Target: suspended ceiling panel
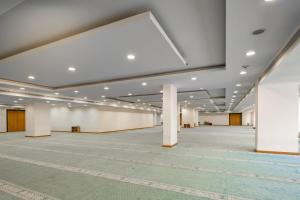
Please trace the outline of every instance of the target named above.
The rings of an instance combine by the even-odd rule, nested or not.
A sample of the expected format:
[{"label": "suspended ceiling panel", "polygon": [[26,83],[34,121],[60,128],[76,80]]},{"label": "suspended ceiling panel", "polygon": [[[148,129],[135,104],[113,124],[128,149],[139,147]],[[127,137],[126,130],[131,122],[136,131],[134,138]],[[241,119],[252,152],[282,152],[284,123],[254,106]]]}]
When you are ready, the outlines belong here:
[{"label": "suspended ceiling panel", "polygon": [[[181,55],[165,33],[154,17],[149,11],[108,25],[97,28],[92,30],[57,42],[16,55],[0,61],[0,76],[7,79],[24,82],[29,82],[27,75],[34,75],[37,79],[31,82],[36,84],[54,87],[87,82],[98,80],[116,79],[122,77],[161,72],[185,68],[185,62]],[[127,60],[127,54],[134,54],[137,58],[133,61]],[[68,66],[75,66],[77,70],[73,73],[68,71]]]}]

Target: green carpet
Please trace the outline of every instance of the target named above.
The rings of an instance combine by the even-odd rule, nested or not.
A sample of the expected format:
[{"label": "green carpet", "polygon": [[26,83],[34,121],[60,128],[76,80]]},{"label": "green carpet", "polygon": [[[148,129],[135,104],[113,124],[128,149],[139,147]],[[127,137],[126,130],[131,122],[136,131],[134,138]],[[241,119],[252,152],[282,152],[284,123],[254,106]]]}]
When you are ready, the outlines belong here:
[{"label": "green carpet", "polygon": [[[215,199],[255,199],[286,200],[300,199],[300,157],[279,155],[261,154],[254,153],[254,130],[246,127],[203,127],[191,129],[183,129],[179,135],[179,144],[173,148],[161,148],[162,134],[161,127],[148,129],[117,132],[109,134],[94,134],[53,133],[52,137],[40,138],[27,138],[21,133],[0,134],[0,199],[95,199],[115,200],[128,199],[132,200]],[[17,194],[26,194],[21,196]]]}]

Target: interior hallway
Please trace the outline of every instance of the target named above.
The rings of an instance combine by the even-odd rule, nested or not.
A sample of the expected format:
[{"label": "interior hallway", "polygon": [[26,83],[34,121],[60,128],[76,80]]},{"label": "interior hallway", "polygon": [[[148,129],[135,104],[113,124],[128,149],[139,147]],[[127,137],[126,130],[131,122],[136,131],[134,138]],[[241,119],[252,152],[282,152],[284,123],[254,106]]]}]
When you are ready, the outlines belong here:
[{"label": "interior hallway", "polygon": [[50,137],[28,139],[21,133],[0,134],[0,199],[16,199],[16,192],[26,200],[26,195],[36,195],[36,199],[136,199],[140,200],[159,199],[164,200],[171,199],[267,199],[277,200],[288,199],[300,199],[300,158],[296,156],[261,154],[254,153],[255,146],[254,142],[255,136],[254,130],[247,127],[230,127],[217,126],[213,127],[202,127],[191,129],[182,129],[179,135],[179,145],[172,148],[158,148],[162,140],[162,127],[129,131],[125,131],[106,134],[83,134],[55,133]]}]

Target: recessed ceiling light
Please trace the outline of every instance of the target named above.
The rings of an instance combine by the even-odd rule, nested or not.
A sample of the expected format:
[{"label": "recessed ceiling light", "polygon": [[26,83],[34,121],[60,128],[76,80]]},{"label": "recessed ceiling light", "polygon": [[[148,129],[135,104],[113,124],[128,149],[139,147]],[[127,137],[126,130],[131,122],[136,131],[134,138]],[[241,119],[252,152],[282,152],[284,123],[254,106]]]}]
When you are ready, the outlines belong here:
[{"label": "recessed ceiling light", "polygon": [[193,81],[197,80],[197,77],[192,77],[191,80],[193,80]]},{"label": "recessed ceiling light", "polygon": [[20,101],[23,101],[23,99],[21,98],[17,99]]},{"label": "recessed ceiling light", "polygon": [[132,96],[132,93],[128,93],[128,96]]},{"label": "recessed ceiling light", "polygon": [[79,93],[79,91],[75,90],[74,93]]},{"label": "recessed ceiling light", "polygon": [[140,102],[142,100],[138,99],[137,98],[137,102]]},{"label": "recessed ceiling light", "polygon": [[147,86],[147,84],[148,83],[144,82],[143,81],[142,86]]},{"label": "recessed ceiling light", "polygon": [[77,70],[76,69],[75,67],[68,67],[68,70],[73,72]]},{"label": "recessed ceiling light", "polygon": [[203,90],[203,88],[200,88],[200,90]]},{"label": "recessed ceiling light", "polygon": [[18,89],[22,90],[26,90],[25,89],[24,87],[22,87]]},{"label": "recessed ceiling light", "polygon": [[235,89],[234,94],[237,94],[239,92],[236,90]]},{"label": "recessed ceiling light", "polygon": [[28,79],[34,80],[36,78],[34,76],[30,75],[29,74]]},{"label": "recessed ceiling light", "polygon": [[59,93],[57,92],[53,93],[56,95],[59,95]]},{"label": "recessed ceiling light", "polygon": [[195,97],[191,95],[191,96],[188,97],[193,98]]},{"label": "recessed ceiling light", "polygon": [[161,90],[160,93],[163,93],[163,90]]},{"label": "recessed ceiling light", "polygon": [[87,97],[82,98],[85,99],[87,99]]},{"label": "recessed ceiling light", "polygon": [[237,87],[241,87],[241,84],[239,83],[236,84]]},{"label": "recessed ceiling light", "polygon": [[236,98],[236,95],[233,95],[232,98]]},{"label": "recessed ceiling light", "polygon": [[127,57],[128,60],[135,60],[135,55],[133,54],[128,54]]},{"label": "recessed ceiling light", "polygon": [[246,55],[246,56],[251,57],[249,56],[253,56],[257,53],[255,51],[251,50],[247,52]]},{"label": "recessed ceiling light", "polygon": [[46,103],[50,103],[50,101],[46,101]]},{"label": "recessed ceiling light", "polygon": [[273,0],[263,0],[266,2],[271,2],[275,0]]},{"label": "recessed ceiling light", "polygon": [[110,87],[106,86],[105,85],[104,90],[109,90],[109,88]]},{"label": "recessed ceiling light", "polygon": [[19,102],[15,100],[14,103],[18,103]]},{"label": "recessed ceiling light", "polygon": [[103,98],[107,97],[103,95],[101,97]]}]

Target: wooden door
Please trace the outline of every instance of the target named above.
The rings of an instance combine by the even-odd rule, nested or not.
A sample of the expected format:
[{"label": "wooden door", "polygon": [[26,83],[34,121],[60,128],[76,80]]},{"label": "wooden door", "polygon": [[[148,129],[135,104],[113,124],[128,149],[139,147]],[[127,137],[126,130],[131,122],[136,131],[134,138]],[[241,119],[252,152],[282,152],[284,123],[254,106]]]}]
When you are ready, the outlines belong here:
[{"label": "wooden door", "polygon": [[241,126],[242,124],[242,114],[240,113],[230,113],[229,116],[229,125],[232,126]]},{"label": "wooden door", "polygon": [[25,111],[23,110],[7,110],[7,132],[18,132],[25,131]]}]

